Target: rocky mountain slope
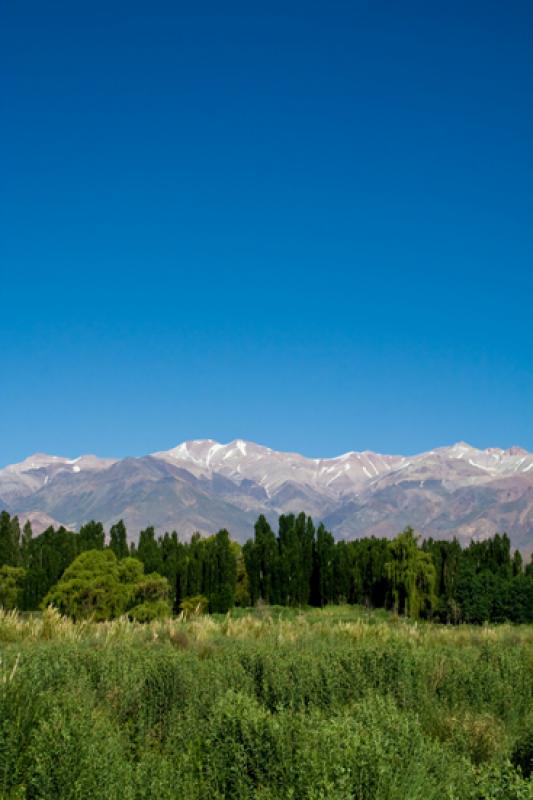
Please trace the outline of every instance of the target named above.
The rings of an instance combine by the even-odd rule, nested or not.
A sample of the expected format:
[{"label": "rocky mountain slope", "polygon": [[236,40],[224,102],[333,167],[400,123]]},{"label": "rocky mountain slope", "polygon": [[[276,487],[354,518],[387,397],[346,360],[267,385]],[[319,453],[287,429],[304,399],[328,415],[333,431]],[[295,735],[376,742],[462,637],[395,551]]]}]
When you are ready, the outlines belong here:
[{"label": "rocky mountain slope", "polygon": [[37,454],[20,463],[0,469],[0,507],[31,519],[36,532],[55,522],[74,528],[95,517],[108,525],[123,517],[132,536],[149,523],[161,531],[174,528],[184,537],[196,530],[209,533],[225,526],[241,541],[251,535],[253,523],[260,512],[274,522],[279,513],[304,510],[325,523],[338,537],[349,538],[370,535],[391,536],[410,523],[425,536],[448,538],[456,536],[465,541],[507,530],[515,546],[527,551],[533,550],[533,454],[520,448],[479,450],[464,443],[432,450],[415,456],[391,456],[368,452],[349,452],[332,459],[309,459],[295,453],[284,453],[239,439],[224,445],[207,439],[185,442],[172,449],[137,458],[103,459],[88,455],[73,459]]}]

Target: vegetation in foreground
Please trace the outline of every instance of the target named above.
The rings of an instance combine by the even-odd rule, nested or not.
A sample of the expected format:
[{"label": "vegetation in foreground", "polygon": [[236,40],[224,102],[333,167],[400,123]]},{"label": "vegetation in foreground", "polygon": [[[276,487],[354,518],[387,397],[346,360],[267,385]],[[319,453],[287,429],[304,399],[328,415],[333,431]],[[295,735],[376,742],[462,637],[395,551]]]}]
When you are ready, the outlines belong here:
[{"label": "vegetation in foreground", "polygon": [[145,798],[300,800],[520,800],[533,797],[533,629],[527,626],[469,627],[416,623],[384,611],[370,612],[355,605],[305,611],[261,606],[253,611],[237,610],[224,616],[182,616],[142,624],[122,618],[105,623],[72,622],[50,607],[40,615],[22,617],[15,612],[0,612],[0,796],[10,799],[131,800]]}]

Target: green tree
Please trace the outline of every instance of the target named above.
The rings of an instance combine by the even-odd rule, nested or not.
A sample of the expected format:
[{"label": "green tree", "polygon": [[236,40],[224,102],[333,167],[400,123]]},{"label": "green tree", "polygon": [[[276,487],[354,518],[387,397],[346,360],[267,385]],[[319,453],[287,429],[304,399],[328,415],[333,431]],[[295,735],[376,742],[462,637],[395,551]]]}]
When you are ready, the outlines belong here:
[{"label": "green tree", "polygon": [[46,531],[31,540],[28,544],[27,563],[27,579],[25,583],[23,605],[24,609],[37,609],[43,598],[50,589],[59,579],[65,570],[78,554],[79,542],[79,535],[68,531],[63,528],[56,529],[49,527]]},{"label": "green tree", "polygon": [[5,565],[0,568],[0,607],[9,610],[16,608],[20,608],[24,582],[26,575],[26,570],[21,567],[16,567]]},{"label": "green tree", "polygon": [[238,607],[245,607],[250,605],[249,581],[243,553],[243,549],[239,543],[231,540],[230,544],[235,558],[236,568],[235,603]]},{"label": "green tree", "polygon": [[20,551],[21,559],[21,563],[24,568],[28,568],[31,548],[31,543],[33,539],[33,534],[30,520],[28,519],[23,526]]},{"label": "green tree", "polygon": [[198,531],[192,535],[187,551],[184,586],[182,590],[183,597],[187,597],[201,595],[205,584],[204,573],[205,551],[205,540]]},{"label": "green tree", "polygon": [[110,548],[119,560],[129,556],[129,550],[127,540],[127,532],[123,520],[120,520],[110,528]]},{"label": "green tree", "polygon": [[331,533],[327,531],[322,523],[318,527],[316,535],[316,541],[314,559],[314,574],[313,583],[314,591],[313,604],[319,606],[324,606],[334,600],[335,590],[335,560],[336,555],[335,542]]},{"label": "green tree", "polygon": [[[354,603],[355,575],[356,574],[354,560],[352,556],[353,552],[346,541],[342,540],[335,544],[334,553],[334,576],[333,580],[335,588],[336,601],[344,603]],[[316,601],[320,599],[317,591],[318,581],[318,575],[313,579],[312,600],[313,605],[320,605],[321,603]]]},{"label": "green tree", "polygon": [[81,527],[79,533],[79,551],[81,552],[94,549],[101,550],[104,548],[105,542],[105,533],[102,523],[92,520]]},{"label": "green tree", "polygon": [[514,577],[509,586],[508,595],[508,618],[514,622],[522,624],[533,623],[533,575],[518,574]]},{"label": "green tree", "polygon": [[301,557],[301,568],[299,572],[298,591],[298,602],[302,605],[306,605],[310,602],[311,594],[311,584],[314,566],[315,530],[313,522],[311,517],[306,517],[305,513],[300,513],[295,521],[295,530],[299,541]]},{"label": "green tree", "polygon": [[276,537],[264,515],[260,515],[255,525],[254,532],[254,539],[247,542],[243,549],[243,555],[249,580],[250,601],[254,605],[259,599],[269,604],[281,602],[279,579],[279,551]]},{"label": "green tree", "polygon": [[137,558],[142,561],[147,572],[161,572],[163,567],[163,562],[161,550],[158,541],[156,540],[154,528],[150,526],[140,532],[136,555]]},{"label": "green tree", "polygon": [[0,565],[18,566],[20,563],[20,528],[18,519],[15,515],[12,519],[7,511],[0,512]]},{"label": "green tree", "polygon": [[303,562],[301,531],[301,525],[297,526],[294,514],[280,515],[278,536],[279,550],[279,570],[280,600],[283,605],[295,605],[301,602],[303,575]]},{"label": "green tree", "polygon": [[430,613],[436,602],[435,592],[436,572],[430,555],[418,547],[417,539],[412,528],[408,527],[389,544],[389,559],[385,565],[385,571],[390,587],[390,605],[398,612],[417,618],[423,613]]},{"label": "green tree", "polygon": [[65,571],[58,583],[50,591],[43,600],[43,606],[53,605],[61,612],[75,619],[91,617],[98,621],[109,619],[124,614],[130,598],[128,591],[129,584],[120,580],[118,561],[111,550],[86,550],[79,555]]},{"label": "green tree", "polygon": [[170,535],[167,531],[159,543],[162,561],[161,572],[167,579],[172,587],[173,599],[173,609],[175,613],[179,613],[181,601],[186,590],[187,554],[187,547],[184,543],[180,542],[176,531],[173,531]]},{"label": "green tree", "polygon": [[61,612],[75,619],[92,618],[98,621],[110,619],[126,613],[142,621],[169,614],[170,610],[168,599],[170,588],[167,580],[158,574],[145,575],[142,563],[130,557],[119,562],[111,549],[86,551],[80,554],[65,571],[62,577],[44,598],[42,606],[53,605]]},{"label": "green tree", "polygon": [[203,594],[208,598],[210,612],[226,613],[235,603],[235,592],[237,576],[237,560],[234,550],[231,546],[228,530],[220,530],[215,536],[207,538],[205,551],[206,557],[205,581]]},{"label": "green tree", "polygon": [[171,590],[170,584],[166,578],[156,573],[151,573],[147,575],[143,575],[133,584],[127,610],[129,617],[140,622],[148,622],[154,619],[168,617],[170,613],[170,606],[169,601]]},{"label": "green tree", "polygon": [[517,550],[515,550],[512,561],[512,570],[513,576],[521,575],[523,571],[523,559],[521,553]]},{"label": "green tree", "polygon": [[451,541],[435,541],[431,539],[424,542],[422,548],[431,555],[436,572],[436,592],[438,599],[436,614],[441,621],[449,623],[456,623],[460,621],[462,612],[458,599],[458,588],[461,572],[461,564],[463,552],[456,538]]},{"label": "green tree", "polygon": [[250,605],[255,605],[260,598],[260,574],[258,552],[255,541],[249,538],[242,547],[242,554],[247,578]]}]

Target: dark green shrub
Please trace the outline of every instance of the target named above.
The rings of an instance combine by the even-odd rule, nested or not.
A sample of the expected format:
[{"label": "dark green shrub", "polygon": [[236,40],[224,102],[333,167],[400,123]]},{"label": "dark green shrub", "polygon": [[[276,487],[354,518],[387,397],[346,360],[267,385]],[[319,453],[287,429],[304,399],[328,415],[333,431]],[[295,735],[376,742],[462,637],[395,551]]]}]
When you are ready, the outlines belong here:
[{"label": "dark green shrub", "polygon": [[525,778],[530,778],[533,774],[533,718],[528,719],[528,727],[515,744],[513,751],[511,760],[514,766],[520,769]]}]

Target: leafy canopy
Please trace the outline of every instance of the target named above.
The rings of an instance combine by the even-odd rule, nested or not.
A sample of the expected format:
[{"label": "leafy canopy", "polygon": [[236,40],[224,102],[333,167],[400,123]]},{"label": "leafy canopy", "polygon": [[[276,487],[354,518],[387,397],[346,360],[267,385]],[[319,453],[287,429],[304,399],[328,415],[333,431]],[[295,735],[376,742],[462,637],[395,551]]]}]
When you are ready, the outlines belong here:
[{"label": "leafy canopy", "polygon": [[389,559],[385,564],[385,573],[390,583],[390,594],[393,608],[400,613],[404,613],[414,618],[418,618],[422,612],[431,611],[436,602],[435,591],[436,571],[430,555],[418,547],[418,540],[412,528],[408,527],[389,544]]},{"label": "leafy canopy", "polygon": [[5,565],[0,568],[0,606],[7,610],[11,610],[19,606],[22,592],[26,575],[26,571],[24,568]]},{"label": "leafy canopy", "polygon": [[112,550],[89,550],[82,553],[70,564],[57,584],[48,593],[43,600],[42,607],[52,605],[65,614],[75,619],[92,618],[98,621],[108,620],[127,613],[131,617],[143,621],[171,614],[168,600],[170,589],[168,582],[163,576],[153,573],[145,576],[143,564],[136,559],[129,557],[119,561]]}]

